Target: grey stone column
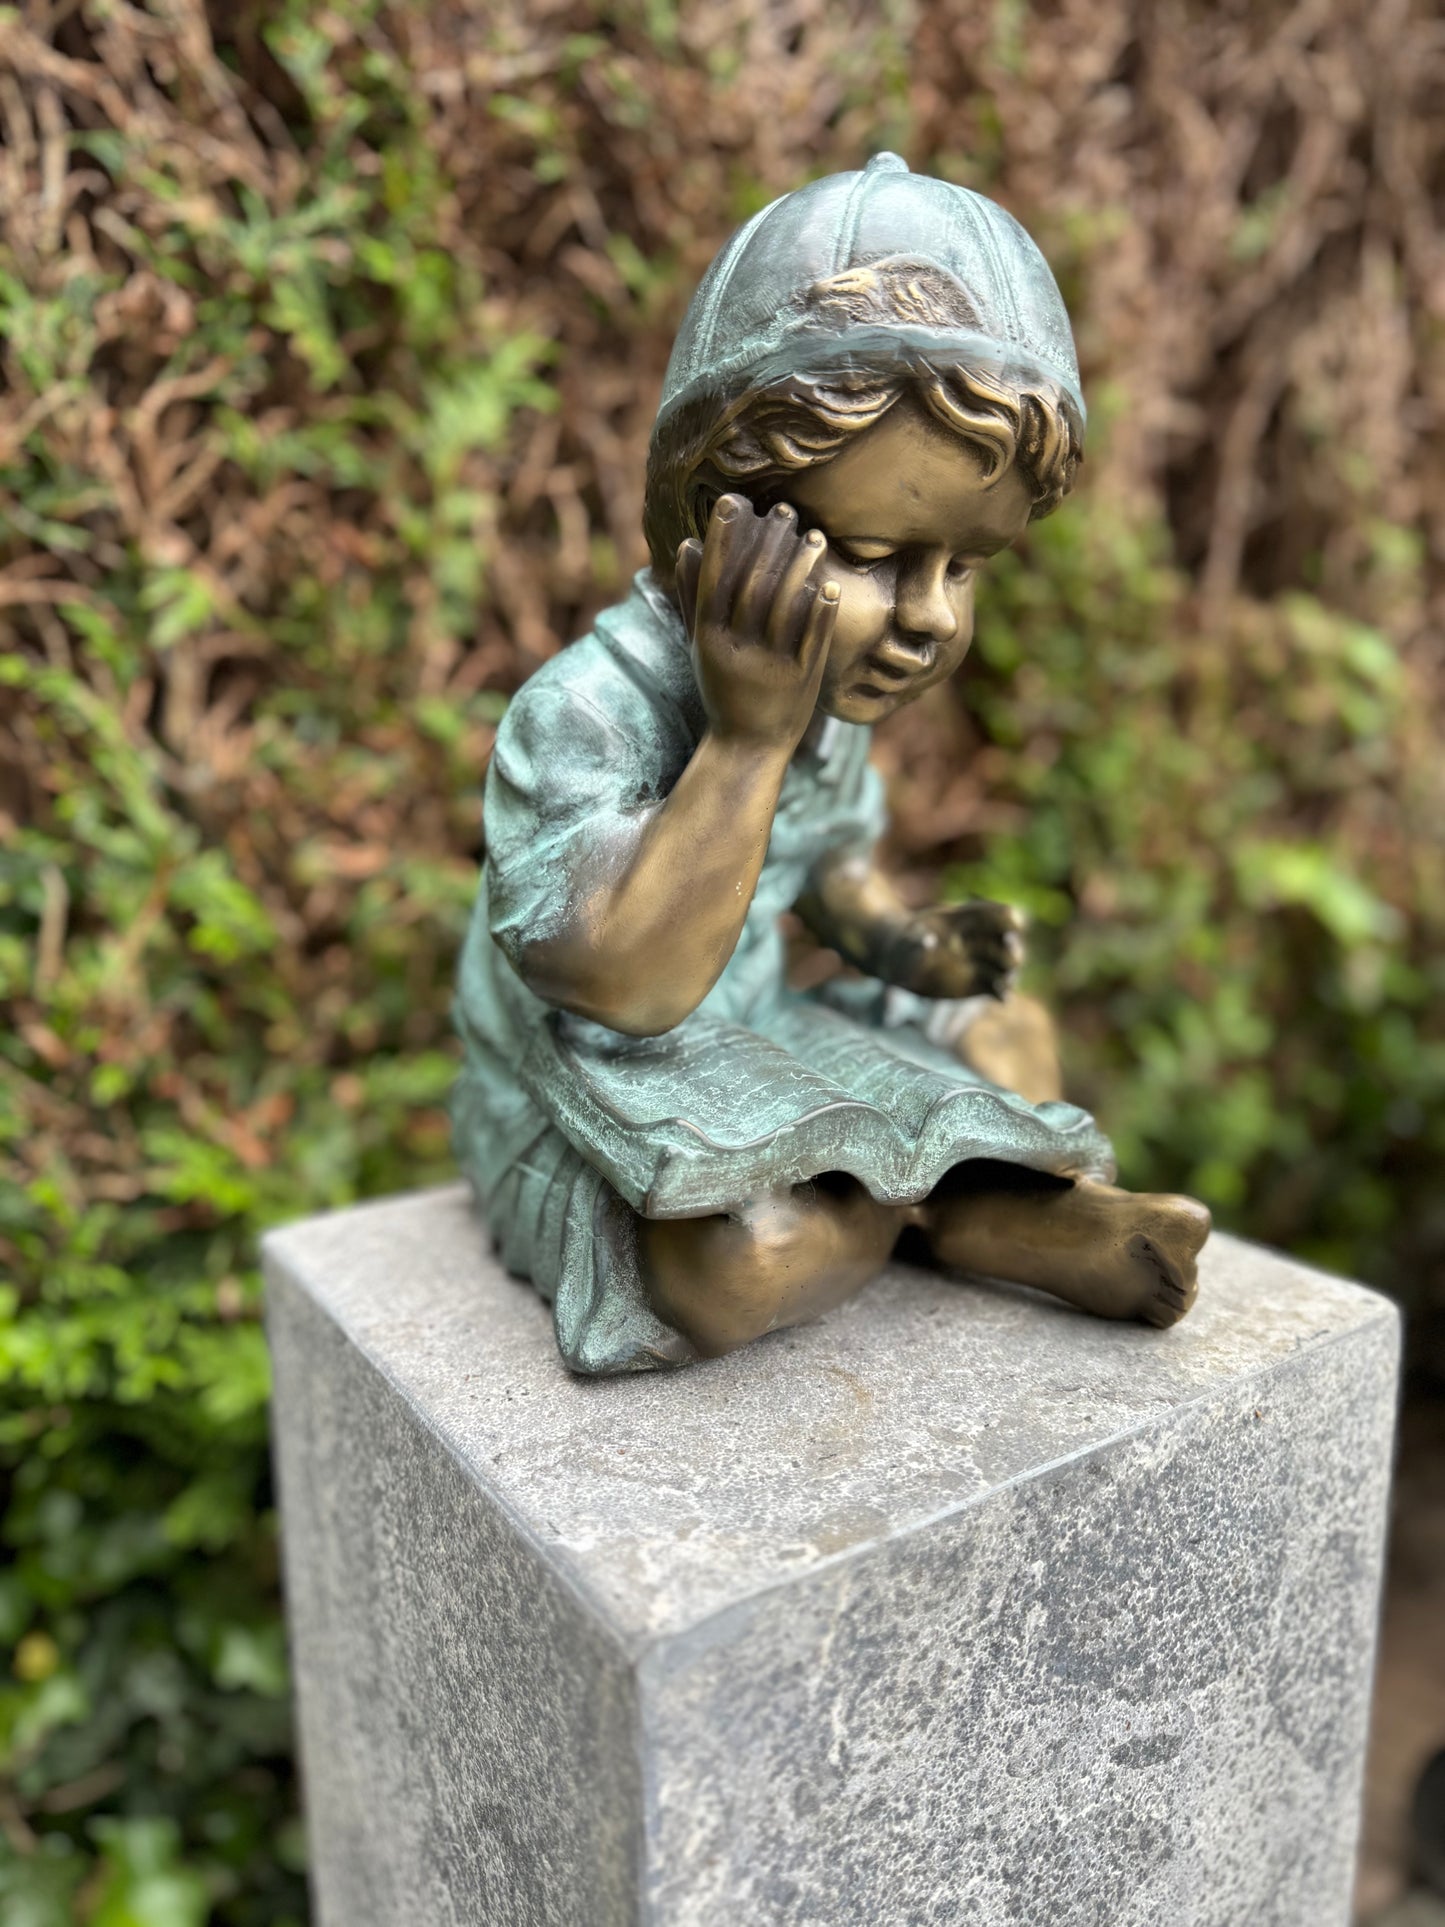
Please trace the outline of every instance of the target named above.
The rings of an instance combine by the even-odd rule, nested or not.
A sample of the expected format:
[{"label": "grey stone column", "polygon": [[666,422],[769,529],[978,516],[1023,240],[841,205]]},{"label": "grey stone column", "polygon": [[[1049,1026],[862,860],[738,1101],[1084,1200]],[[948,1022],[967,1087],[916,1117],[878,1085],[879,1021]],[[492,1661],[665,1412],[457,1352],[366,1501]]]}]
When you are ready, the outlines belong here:
[{"label": "grey stone column", "polygon": [[678,1374],[578,1382],[555,1357],[545,1306],[498,1269],[460,1188],[358,1208],[286,1229],[266,1241],[285,1559],[320,1927],[764,1927],[768,1923],[1046,1927],[1346,1927],[1357,1824],[1395,1396],[1397,1317],[1377,1295],[1222,1236],[1209,1245],[1198,1309],[1170,1333],[1097,1323],[1025,1292],[897,1268],[827,1320]]}]

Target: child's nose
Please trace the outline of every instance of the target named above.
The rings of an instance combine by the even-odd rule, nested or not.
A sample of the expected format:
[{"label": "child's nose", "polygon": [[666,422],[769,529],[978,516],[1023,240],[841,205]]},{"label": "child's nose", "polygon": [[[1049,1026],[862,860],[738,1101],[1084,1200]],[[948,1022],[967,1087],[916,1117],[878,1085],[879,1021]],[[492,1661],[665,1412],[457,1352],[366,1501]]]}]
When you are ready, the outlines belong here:
[{"label": "child's nose", "polygon": [[948,556],[916,558],[900,571],[895,604],[896,626],[911,641],[941,644],[953,639],[958,629],[958,615],[948,591]]}]

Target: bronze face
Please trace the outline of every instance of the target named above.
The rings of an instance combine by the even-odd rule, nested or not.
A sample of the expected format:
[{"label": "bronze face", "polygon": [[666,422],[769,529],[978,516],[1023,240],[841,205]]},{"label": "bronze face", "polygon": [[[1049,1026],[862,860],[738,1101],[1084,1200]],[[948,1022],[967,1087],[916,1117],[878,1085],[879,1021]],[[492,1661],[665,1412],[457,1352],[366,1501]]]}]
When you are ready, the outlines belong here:
[{"label": "bronze face", "polygon": [[1016,467],[989,479],[980,451],[905,399],[827,462],[789,479],[787,495],[805,523],[821,529],[829,542],[828,575],[839,587],[839,604],[818,707],[845,721],[873,725],[952,674],[962,662],[972,641],[976,569],[1020,536],[1030,520],[1031,491]]}]

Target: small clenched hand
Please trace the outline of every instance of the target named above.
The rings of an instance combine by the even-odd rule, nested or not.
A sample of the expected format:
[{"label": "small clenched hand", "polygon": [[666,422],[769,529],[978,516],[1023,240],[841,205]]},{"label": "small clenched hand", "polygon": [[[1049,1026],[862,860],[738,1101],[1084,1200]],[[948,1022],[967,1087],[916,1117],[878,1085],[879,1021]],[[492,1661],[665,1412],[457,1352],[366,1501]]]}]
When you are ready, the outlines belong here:
[{"label": "small clenched hand", "polygon": [[839,590],[819,569],[827,554],[827,542],[819,530],[802,531],[795,510],[783,503],[759,515],[745,498],[731,493],[720,498],[713,511],[704,542],[691,538],[679,547],[676,569],[679,602],[692,642],[694,669],[711,730],[720,737],[792,754],[814,713],[836,618]]},{"label": "small clenched hand", "polygon": [[913,915],[905,929],[899,974],[894,979],[924,996],[958,998],[981,995],[1004,999],[1024,958],[1023,914],[1012,906],[980,898],[957,905],[938,906]]}]

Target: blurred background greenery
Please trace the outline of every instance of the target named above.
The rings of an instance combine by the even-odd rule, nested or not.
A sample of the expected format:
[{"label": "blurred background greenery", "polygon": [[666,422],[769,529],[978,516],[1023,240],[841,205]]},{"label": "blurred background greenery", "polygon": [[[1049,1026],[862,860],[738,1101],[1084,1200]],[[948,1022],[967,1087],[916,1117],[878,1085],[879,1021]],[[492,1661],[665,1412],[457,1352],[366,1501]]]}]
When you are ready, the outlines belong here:
[{"label": "blurred background greenery", "polygon": [[1428,0],[1169,0],[330,0],[32,0],[0,7],[0,998],[0,1472],[7,1484],[0,1642],[0,1912],[9,1927],[283,1927],[305,1917],[269,1480],[256,1236],[276,1220],[448,1175],[449,976],[477,874],[481,774],[506,696],[639,566],[642,457],[671,333],[700,272],[731,226],[776,193],[884,147],[1002,199],[1041,240],[1074,312],[1093,418],[1082,490],[995,573],[968,671],[883,733],[901,870],[1026,904],[1035,921],[1033,981],[1064,1018],[1071,1088],[1115,1133],[1127,1182],[1198,1191],[1226,1225],[1384,1285],[1411,1309],[1418,1370],[1438,1372],[1445,1283],[1445,765],[1440,752],[1445,373],[1441,39]]}]

